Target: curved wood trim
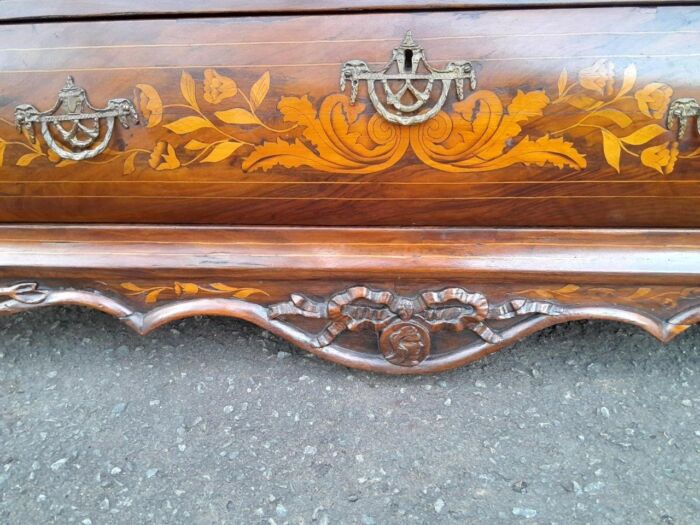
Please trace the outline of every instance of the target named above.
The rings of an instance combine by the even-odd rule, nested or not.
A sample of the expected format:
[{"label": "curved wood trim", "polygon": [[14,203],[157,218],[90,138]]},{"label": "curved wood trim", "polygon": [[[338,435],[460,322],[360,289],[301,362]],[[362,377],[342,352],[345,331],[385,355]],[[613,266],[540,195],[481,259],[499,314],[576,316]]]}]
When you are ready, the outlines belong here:
[{"label": "curved wood trim", "polygon": [[[88,306],[114,316],[141,335],[174,320],[196,315],[229,316],[251,322],[324,359],[349,367],[392,374],[432,373],[463,365],[507,346],[543,328],[571,320],[596,319],[634,324],[665,343],[700,320],[700,230],[535,230],[475,229],[267,228],[84,226],[0,226],[0,313],[9,314],[57,304]],[[346,337],[343,333],[363,330],[364,334]]]},{"label": "curved wood trim", "polygon": [[635,309],[612,306],[578,307],[557,306],[557,313],[553,315],[536,314],[500,332],[501,342],[494,343],[478,340],[447,354],[440,354],[411,367],[397,366],[387,361],[379,354],[374,355],[355,351],[335,343],[320,348],[314,345],[310,334],[286,322],[271,319],[267,307],[237,299],[210,298],[185,300],[156,307],[146,313],[135,311],[121,301],[93,291],[67,290],[47,291],[43,301],[28,303],[13,298],[0,303],[0,313],[11,314],[54,305],[75,305],[93,308],[113,316],[138,333],[144,335],[172,321],[198,315],[212,315],[233,317],[250,322],[323,359],[345,366],[369,371],[400,375],[432,373],[458,367],[506,347],[531,334],[550,326],[570,321],[589,319],[615,321],[635,325],[663,342],[668,342],[700,320],[700,305],[692,306],[665,321]]}]

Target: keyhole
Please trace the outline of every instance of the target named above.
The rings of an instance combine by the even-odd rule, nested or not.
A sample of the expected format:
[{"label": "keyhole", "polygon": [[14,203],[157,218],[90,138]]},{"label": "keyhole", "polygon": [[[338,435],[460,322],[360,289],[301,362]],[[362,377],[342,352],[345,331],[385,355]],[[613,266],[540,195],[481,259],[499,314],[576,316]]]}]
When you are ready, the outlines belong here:
[{"label": "keyhole", "polygon": [[407,48],[404,52],[404,70],[407,71],[411,71],[412,67],[413,51]]}]

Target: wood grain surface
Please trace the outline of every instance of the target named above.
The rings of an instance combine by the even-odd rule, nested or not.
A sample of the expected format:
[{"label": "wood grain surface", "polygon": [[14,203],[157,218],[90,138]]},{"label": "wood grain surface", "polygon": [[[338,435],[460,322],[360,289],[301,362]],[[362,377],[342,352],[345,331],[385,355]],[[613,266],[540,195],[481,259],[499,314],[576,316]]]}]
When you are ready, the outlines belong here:
[{"label": "wood grain surface", "polygon": [[447,283],[452,279],[528,282],[534,279],[593,283],[602,281],[623,284],[693,284],[700,278],[700,233],[696,230],[604,230],[425,228],[345,228],[223,227],[71,225],[2,225],[0,229],[0,277],[31,276],[36,278],[77,277],[106,278],[109,272],[134,272],[144,277],[168,280],[188,278],[209,279],[222,275],[228,279],[270,281],[324,278],[345,280],[380,279],[389,275],[397,280],[395,286],[400,288],[402,280],[437,280]]},{"label": "wood grain surface", "polygon": [[371,10],[390,10],[394,11],[455,9],[548,7],[602,5],[658,5],[671,4],[675,5],[692,4],[690,0],[590,0],[474,0],[470,1],[450,0],[246,0],[202,0],[195,2],[188,0],[160,0],[148,3],[135,0],[105,0],[98,2],[87,0],[55,0],[44,2],[29,2],[25,0],[0,0],[0,21],[36,21],[56,19],[153,16],[234,15],[265,14],[276,15],[290,13],[337,12],[359,12]]},{"label": "wood grain surface", "polygon": [[252,322],[318,356],[350,367],[395,374],[431,373],[459,366],[512,344],[524,336],[554,324],[580,319],[602,319],[633,324],[667,342],[700,320],[700,231],[582,230],[577,231],[545,230],[386,228],[178,227],[9,225],[0,227],[0,314],[10,314],[59,305],[78,305],[97,309],[114,316],[143,335],[173,320],[195,315],[225,315]]},{"label": "wood grain surface", "polygon": [[[318,16],[143,20],[6,26],[0,34],[0,137],[4,159],[0,173],[0,222],[95,222],[212,224],[626,227],[698,227],[700,187],[697,131],[681,140],[664,128],[665,109],[672,98],[700,95],[699,54],[694,49],[700,40],[700,9],[686,7],[433,12]],[[358,104],[352,107],[338,85],[340,65],[348,59],[362,59],[375,66],[386,62],[408,28],[425,48],[429,61],[440,68],[453,59],[471,59],[477,70],[478,90],[459,103],[451,93],[443,113],[423,125],[406,128],[382,123],[361,89]],[[12,112],[20,102],[48,110],[68,73],[85,89],[97,107],[114,97],[134,98],[144,121],[140,127],[116,130],[110,150],[92,161],[63,162],[15,131]]]}]

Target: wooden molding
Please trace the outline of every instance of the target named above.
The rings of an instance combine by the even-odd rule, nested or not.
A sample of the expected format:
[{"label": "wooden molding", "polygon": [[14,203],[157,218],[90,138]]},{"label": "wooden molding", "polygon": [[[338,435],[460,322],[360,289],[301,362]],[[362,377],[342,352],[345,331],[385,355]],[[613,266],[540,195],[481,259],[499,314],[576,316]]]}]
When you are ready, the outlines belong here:
[{"label": "wooden molding", "polygon": [[201,228],[65,227],[0,226],[0,312],[10,314],[59,304],[89,306],[114,316],[142,335],[172,320],[197,315],[225,315],[249,321],[322,358],[350,367],[394,374],[431,373],[459,366],[505,347],[545,327],[572,320],[599,319],[634,324],[665,343],[700,320],[700,231],[631,231],[336,229]]},{"label": "wooden molding", "polygon": [[652,4],[656,5],[671,4],[676,5],[691,4],[691,0],[607,0],[460,0],[323,0],[238,0],[233,7],[229,0],[207,0],[194,3],[188,0],[161,0],[156,3],[145,3],[134,0],[107,0],[97,3],[87,0],[56,0],[44,3],[28,3],[24,0],[3,0],[3,11],[0,15],[0,20],[10,22],[33,22],[80,18],[109,18],[175,16],[227,16],[259,14],[270,14],[277,16],[284,14],[338,12],[395,11],[461,9],[552,7],[612,5],[639,5]]},{"label": "wooden molding", "polygon": [[[585,319],[596,319],[623,322],[638,326],[663,342],[667,342],[700,320],[700,298],[690,307],[665,320],[660,319],[651,312],[636,308],[619,307],[610,302],[604,305],[579,307],[547,302],[534,302],[526,299],[514,300],[491,311],[494,316],[518,318],[517,322],[496,334],[486,327],[477,338],[447,352],[430,354],[431,339],[421,324],[411,319],[398,321],[387,326],[379,340],[378,348],[352,348],[338,343],[321,341],[319,336],[280,319],[279,307],[269,307],[237,299],[206,298],[177,301],[145,311],[138,311],[121,300],[96,291],[71,289],[48,289],[36,283],[26,282],[0,288],[0,313],[9,314],[55,305],[76,305],[90,307],[112,315],[138,333],[144,335],[171,321],[197,315],[222,315],[238,318],[255,324],[324,359],[349,367],[391,374],[416,374],[442,371],[463,365],[507,346],[541,329],[564,322]],[[385,336],[399,334],[398,342],[385,341]],[[468,328],[476,334],[476,325]]]},{"label": "wooden molding", "polygon": [[[83,305],[109,313],[143,335],[171,320],[194,315],[226,315],[252,322],[323,358],[347,366],[399,375],[435,372],[465,364],[547,326],[578,319],[602,319],[635,324],[665,343],[700,318],[700,233],[697,117],[700,70],[691,66],[700,29],[700,9],[660,0],[650,9],[622,0],[597,8],[598,0],[358,0],[260,0],[138,3],[133,0],[26,2],[0,0],[0,94],[0,313],[8,314],[62,304]],[[558,9],[522,9],[534,5],[566,7]]]}]

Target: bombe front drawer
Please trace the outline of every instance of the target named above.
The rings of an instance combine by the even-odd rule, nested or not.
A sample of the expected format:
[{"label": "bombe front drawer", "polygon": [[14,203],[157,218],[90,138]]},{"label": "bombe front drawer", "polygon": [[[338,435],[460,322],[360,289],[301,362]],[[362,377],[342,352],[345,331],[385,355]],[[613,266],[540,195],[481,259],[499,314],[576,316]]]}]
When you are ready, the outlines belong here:
[{"label": "bombe front drawer", "polygon": [[0,36],[0,150],[3,161],[0,179],[0,222],[211,224],[224,225],[670,227],[700,227],[700,181],[694,174],[700,163],[700,142],[693,118],[700,112],[700,56],[691,50],[700,43],[700,9],[683,7],[351,14],[331,16],[196,18],[7,25]]}]

